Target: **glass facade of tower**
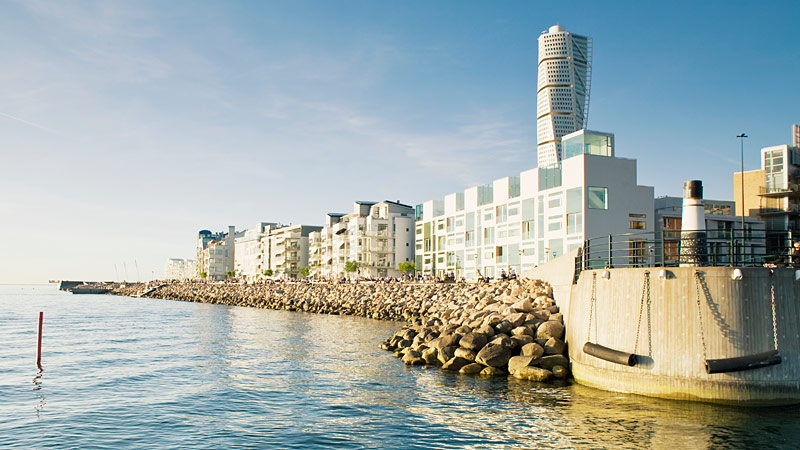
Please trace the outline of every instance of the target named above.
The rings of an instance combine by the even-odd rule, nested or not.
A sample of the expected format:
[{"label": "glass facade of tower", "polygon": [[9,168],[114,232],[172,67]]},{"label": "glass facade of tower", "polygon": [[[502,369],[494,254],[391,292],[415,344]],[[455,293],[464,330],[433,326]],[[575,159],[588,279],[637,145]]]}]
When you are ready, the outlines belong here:
[{"label": "glass facade of tower", "polygon": [[537,108],[537,150],[539,167],[555,167],[562,158],[561,138],[565,135],[585,127],[588,119],[588,110],[590,94],[592,53],[592,40],[587,37],[569,33],[561,26],[553,26],[539,37]]}]

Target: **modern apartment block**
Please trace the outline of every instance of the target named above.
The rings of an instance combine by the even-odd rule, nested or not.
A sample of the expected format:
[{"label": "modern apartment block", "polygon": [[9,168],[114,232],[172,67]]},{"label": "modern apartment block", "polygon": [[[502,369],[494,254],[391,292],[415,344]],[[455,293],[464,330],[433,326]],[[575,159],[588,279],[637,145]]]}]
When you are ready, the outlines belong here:
[{"label": "modern apartment block", "polygon": [[794,124],[792,130],[792,146],[795,147],[799,147],[800,149],[800,125],[796,124]]},{"label": "modern apartment block", "polygon": [[166,280],[179,280],[181,281],[195,278],[196,268],[196,260],[185,259],[171,258],[167,260],[165,265],[164,278]]},{"label": "modern apartment block", "polygon": [[310,250],[311,272],[314,276],[329,279],[346,277],[345,264],[350,261],[355,261],[360,266],[356,275],[374,277],[399,276],[398,263],[414,261],[414,207],[391,201],[373,202],[356,201],[351,214],[328,214],[325,227],[310,235],[311,246]]},{"label": "modern apartment block", "polygon": [[[743,210],[746,216],[761,218],[765,222],[767,231],[800,231],[800,146],[779,145],[761,148],[761,170],[744,172],[744,193],[745,205],[741,204],[742,194],[742,173],[738,172],[733,175],[734,192],[737,214],[741,215]],[[798,130],[794,125],[793,132]]]},{"label": "modern apartment block", "polygon": [[538,38],[537,132],[537,143],[538,167],[552,167],[557,165],[562,158],[561,141],[563,136],[587,126],[590,95],[592,58],[593,47],[591,38],[567,32],[563,26],[556,25],[551,27]]},{"label": "modern apartment block", "polygon": [[262,244],[262,239],[266,236],[273,230],[281,226],[276,223],[264,222],[260,222],[253,228],[245,230],[240,236],[235,239],[234,264],[234,270],[236,277],[244,280],[251,281],[263,278],[263,272],[268,268],[266,261],[263,257]]},{"label": "modern apartment block", "polygon": [[259,270],[272,270],[271,278],[284,279],[292,279],[301,278],[301,268],[309,266],[309,234],[322,230],[322,226],[304,225],[290,225],[271,229],[267,235],[260,238],[262,263]]},{"label": "modern apartment block", "polygon": [[229,226],[227,233],[220,232],[216,233],[212,233],[208,230],[202,230],[198,233],[197,248],[197,276],[200,278],[207,278],[213,280],[224,280],[227,276],[227,274],[234,271],[234,240],[237,236],[234,226]]},{"label": "modern apartment block", "polygon": [[636,160],[614,157],[614,134],[583,130],[563,136],[564,157],[560,165],[553,167],[539,167],[480,186],[474,187],[417,205],[415,235],[416,267],[424,273],[440,276],[451,273],[473,281],[479,273],[484,276],[497,277],[501,270],[521,272],[582,246],[584,239],[633,231],[654,231],[654,191],[652,187],[637,185]]}]

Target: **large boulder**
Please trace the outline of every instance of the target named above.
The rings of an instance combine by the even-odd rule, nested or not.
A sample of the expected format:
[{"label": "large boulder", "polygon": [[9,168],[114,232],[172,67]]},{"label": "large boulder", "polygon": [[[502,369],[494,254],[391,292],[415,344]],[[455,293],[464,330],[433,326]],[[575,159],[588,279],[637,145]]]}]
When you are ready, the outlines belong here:
[{"label": "large boulder", "polygon": [[463,336],[459,342],[459,346],[471,350],[478,351],[486,345],[487,341],[487,337],[480,333],[471,332]]},{"label": "large boulder", "polygon": [[435,348],[429,348],[421,352],[421,357],[425,360],[426,364],[430,364],[437,365],[441,364],[438,359],[438,350]]},{"label": "large boulder", "polygon": [[507,316],[506,319],[509,323],[510,322],[513,328],[519,327],[525,320],[526,318],[526,314],[521,312],[517,312],[519,313],[513,313]]},{"label": "large boulder", "polygon": [[475,361],[486,366],[498,367],[502,367],[506,365],[512,354],[511,349],[510,349],[504,345],[496,344],[488,344],[483,347],[477,355]]},{"label": "large boulder", "polygon": [[544,354],[544,348],[540,345],[534,342],[526,344],[521,347],[521,355],[524,356],[542,357]]},{"label": "large boulder", "polygon": [[566,350],[566,343],[559,339],[552,337],[545,343],[544,349],[546,355],[556,355],[565,354]]},{"label": "large boulder", "polygon": [[403,362],[408,365],[420,365],[425,364],[425,360],[421,356],[419,352],[413,350],[409,350],[402,359]]},{"label": "large boulder", "polygon": [[523,379],[534,381],[549,381],[553,377],[553,373],[548,370],[530,366],[520,368],[513,373],[514,378]]},{"label": "large boulder", "polygon": [[459,370],[460,373],[465,374],[472,375],[479,374],[484,368],[484,366],[480,364],[476,363],[472,363],[464,366]]},{"label": "large boulder", "polygon": [[524,299],[513,304],[512,307],[513,308],[519,312],[529,313],[533,310],[533,306],[531,301],[527,299]]},{"label": "large boulder", "polygon": [[437,357],[440,363],[444,364],[446,363],[455,356],[455,351],[457,347],[452,346],[449,346],[438,349],[438,353]]},{"label": "large boulder", "polygon": [[548,320],[539,325],[538,329],[537,327],[536,339],[544,339],[546,340],[552,338],[563,339],[564,335],[565,329],[564,325],[560,322]]},{"label": "large boulder", "polygon": [[476,332],[484,335],[487,339],[490,338],[495,335],[495,330],[491,326],[484,324],[476,330]]},{"label": "large boulder", "polygon": [[459,357],[454,357],[442,365],[442,370],[458,371],[466,365],[472,362]]},{"label": "large boulder", "polygon": [[564,355],[560,355],[543,356],[539,364],[543,369],[551,370],[557,365],[565,367],[569,367],[569,361]]},{"label": "large boulder", "polygon": [[506,334],[510,332],[514,327],[512,323],[507,320],[502,321],[493,327],[495,328],[496,334]]},{"label": "large boulder", "polygon": [[535,364],[539,359],[531,356],[514,356],[509,359],[508,364],[508,369],[509,373],[513,375],[519,368],[530,366]]},{"label": "large boulder", "polygon": [[[449,346],[457,347],[462,336],[459,334],[447,334],[440,337],[431,341],[432,346],[441,349],[445,347],[451,347]],[[433,342],[437,342],[434,346]]]},{"label": "large boulder", "polygon": [[502,376],[507,375],[507,372],[501,368],[497,367],[488,366],[483,368],[483,369],[480,373],[480,375],[485,376]]},{"label": "large boulder", "polygon": [[471,362],[475,361],[476,356],[476,352],[475,351],[459,347],[455,350],[454,355],[456,357],[460,357],[467,360]]}]

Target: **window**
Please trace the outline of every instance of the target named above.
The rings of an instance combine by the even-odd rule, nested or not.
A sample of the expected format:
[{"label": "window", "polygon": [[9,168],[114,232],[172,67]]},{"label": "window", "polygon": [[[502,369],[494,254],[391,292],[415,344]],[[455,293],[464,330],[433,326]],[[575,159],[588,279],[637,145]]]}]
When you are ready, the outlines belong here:
[{"label": "window", "polygon": [[608,209],[608,195],[606,187],[587,187],[587,198],[588,208],[595,209]]},{"label": "window", "polygon": [[567,233],[570,234],[580,233],[582,230],[582,213],[569,213],[566,218],[567,222]]},{"label": "window", "polygon": [[644,221],[640,221],[633,220],[629,221],[629,228],[632,230],[646,230],[646,222]]},{"label": "window", "polygon": [[497,223],[505,223],[507,220],[507,207],[506,205],[496,206],[496,219]]},{"label": "window", "polygon": [[555,208],[560,207],[561,203],[561,199],[559,198],[549,199],[548,206],[550,208]]},{"label": "window", "polygon": [[522,239],[526,240],[535,238],[535,230],[534,223],[531,219],[530,221],[526,221],[522,223]]},{"label": "window", "polygon": [[494,240],[494,228],[492,227],[486,227],[488,228],[484,228],[484,244],[487,245],[493,244]]},{"label": "window", "polygon": [[497,248],[496,246],[497,264],[501,264],[506,262],[506,257],[504,253],[504,246],[498,246]]},{"label": "window", "polygon": [[555,222],[548,224],[548,230],[551,231],[557,231],[561,229],[561,222],[559,221],[560,222]]}]

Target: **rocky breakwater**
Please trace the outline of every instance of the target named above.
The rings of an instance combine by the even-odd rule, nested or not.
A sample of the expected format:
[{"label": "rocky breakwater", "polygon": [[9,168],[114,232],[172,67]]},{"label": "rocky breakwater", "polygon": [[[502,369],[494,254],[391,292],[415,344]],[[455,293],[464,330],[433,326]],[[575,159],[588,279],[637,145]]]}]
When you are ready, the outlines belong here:
[{"label": "rocky breakwater", "polygon": [[380,346],[384,349],[391,351],[407,365],[437,366],[444,370],[484,376],[513,376],[517,378],[538,381],[548,381],[552,379],[563,379],[569,376],[564,320],[552,297],[552,288],[540,280],[516,280],[488,285],[474,285],[461,295],[443,299],[432,297],[422,311],[419,319],[402,328]]},{"label": "rocky breakwater", "polygon": [[383,320],[402,321],[419,324],[429,312],[437,311],[438,304],[448,304],[470,298],[481,290],[477,285],[462,283],[438,284],[392,283],[316,283],[280,282],[263,284],[174,282],[162,284],[148,293],[144,285],[131,284],[112,290],[110,294],[136,296],[145,291],[144,297],[239,306],[340,315],[351,315]]}]

